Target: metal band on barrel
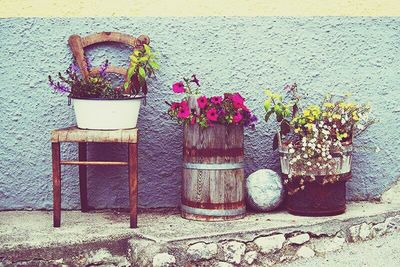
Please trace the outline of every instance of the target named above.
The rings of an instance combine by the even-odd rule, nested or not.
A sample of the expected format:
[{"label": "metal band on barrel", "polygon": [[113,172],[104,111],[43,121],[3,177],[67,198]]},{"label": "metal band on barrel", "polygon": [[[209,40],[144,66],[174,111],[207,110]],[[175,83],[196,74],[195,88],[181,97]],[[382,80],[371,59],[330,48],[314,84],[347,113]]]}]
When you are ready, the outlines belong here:
[{"label": "metal band on barrel", "polygon": [[241,163],[225,163],[217,164],[197,163],[184,163],[184,168],[189,169],[209,170],[225,170],[238,169],[242,169],[244,165],[243,162],[239,162]]},{"label": "metal band on barrel", "polygon": [[196,215],[213,216],[233,216],[242,215],[245,213],[246,209],[245,207],[236,209],[222,210],[215,210],[207,209],[195,208],[184,205],[181,205],[182,212],[183,211],[192,214]]}]

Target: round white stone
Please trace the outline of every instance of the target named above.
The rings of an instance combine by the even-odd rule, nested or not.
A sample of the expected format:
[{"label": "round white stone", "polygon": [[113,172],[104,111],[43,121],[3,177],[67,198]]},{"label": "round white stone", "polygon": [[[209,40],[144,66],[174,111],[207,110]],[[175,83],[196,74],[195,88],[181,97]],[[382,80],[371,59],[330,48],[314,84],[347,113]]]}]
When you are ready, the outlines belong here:
[{"label": "round white stone", "polygon": [[249,175],[246,181],[247,195],[247,202],[249,206],[253,209],[257,211],[270,211],[278,207],[284,198],[284,189],[282,183],[281,177],[275,172],[271,170],[267,169],[261,169]]}]

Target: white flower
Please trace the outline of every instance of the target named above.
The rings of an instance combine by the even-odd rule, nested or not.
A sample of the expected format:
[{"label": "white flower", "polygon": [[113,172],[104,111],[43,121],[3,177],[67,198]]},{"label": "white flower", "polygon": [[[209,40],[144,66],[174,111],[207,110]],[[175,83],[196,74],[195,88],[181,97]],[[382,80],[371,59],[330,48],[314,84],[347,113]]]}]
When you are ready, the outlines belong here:
[{"label": "white flower", "polygon": [[309,157],[307,156],[309,155],[305,154],[304,153],[303,158],[307,158],[306,159]]},{"label": "white flower", "polygon": [[341,120],[342,125],[343,123],[344,125],[346,121],[343,117]]},{"label": "white flower", "polygon": [[332,159],[332,156],[330,154],[326,157],[329,159]]},{"label": "white flower", "polygon": [[306,166],[311,166],[312,165],[310,161],[309,160],[306,164],[308,165]]},{"label": "white flower", "polygon": [[301,158],[300,155],[297,155],[296,158],[298,160]]},{"label": "white flower", "polygon": [[294,147],[293,146],[291,142],[288,146],[290,148]]},{"label": "white flower", "polygon": [[290,148],[288,152],[292,154],[293,153],[296,151],[292,148]]},{"label": "white flower", "polygon": [[358,124],[357,123],[357,128],[361,130],[362,130],[366,127],[364,125]]}]

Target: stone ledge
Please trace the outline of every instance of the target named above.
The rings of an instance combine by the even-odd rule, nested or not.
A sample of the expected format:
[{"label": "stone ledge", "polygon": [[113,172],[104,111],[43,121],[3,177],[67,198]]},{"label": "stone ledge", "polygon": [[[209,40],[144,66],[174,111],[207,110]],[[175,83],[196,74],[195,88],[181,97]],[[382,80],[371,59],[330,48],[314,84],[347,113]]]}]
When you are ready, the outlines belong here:
[{"label": "stone ledge", "polygon": [[[129,218],[127,213],[108,211],[89,213],[83,213],[76,211],[64,211],[62,227],[57,229],[51,227],[52,212],[30,211],[16,211],[0,212],[0,262],[29,262],[33,260],[43,260],[55,265],[70,264],[84,265],[105,263],[123,266],[130,262],[139,266],[181,266],[188,262],[205,266],[230,266],[234,264],[244,266],[256,266],[261,263],[268,264],[293,260],[300,257],[309,257],[338,249],[347,242],[356,242],[369,239],[397,229],[400,225],[400,205],[364,202],[349,203],[347,213],[332,217],[304,217],[294,216],[282,211],[270,213],[249,214],[245,219],[226,222],[205,222],[189,221],[181,218],[177,210],[173,209],[143,211],[139,216],[139,229],[128,229]],[[167,259],[164,265],[162,258]]]}]

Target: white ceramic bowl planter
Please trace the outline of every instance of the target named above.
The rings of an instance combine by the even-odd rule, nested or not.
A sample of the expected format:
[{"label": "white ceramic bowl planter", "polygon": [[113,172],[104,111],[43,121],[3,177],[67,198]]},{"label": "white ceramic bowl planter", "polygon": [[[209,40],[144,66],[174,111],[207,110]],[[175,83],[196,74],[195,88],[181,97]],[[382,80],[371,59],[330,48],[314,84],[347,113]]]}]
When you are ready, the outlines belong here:
[{"label": "white ceramic bowl planter", "polygon": [[132,98],[120,99],[94,99],[72,98],[78,128],[84,129],[109,130],[136,128],[142,96],[137,96]]}]

